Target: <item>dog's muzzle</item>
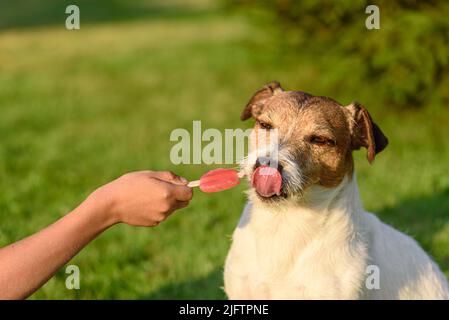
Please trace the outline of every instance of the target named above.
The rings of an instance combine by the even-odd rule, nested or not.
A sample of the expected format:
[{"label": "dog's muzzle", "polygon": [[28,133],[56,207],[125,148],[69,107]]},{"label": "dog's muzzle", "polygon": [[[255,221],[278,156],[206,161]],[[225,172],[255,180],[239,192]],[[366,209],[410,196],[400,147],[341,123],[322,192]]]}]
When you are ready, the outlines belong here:
[{"label": "dog's muzzle", "polygon": [[262,198],[266,199],[280,196],[282,192],[282,173],[282,167],[277,163],[273,162],[268,158],[261,158],[263,157],[257,159],[254,168],[251,179],[251,184],[255,189],[258,195]]}]

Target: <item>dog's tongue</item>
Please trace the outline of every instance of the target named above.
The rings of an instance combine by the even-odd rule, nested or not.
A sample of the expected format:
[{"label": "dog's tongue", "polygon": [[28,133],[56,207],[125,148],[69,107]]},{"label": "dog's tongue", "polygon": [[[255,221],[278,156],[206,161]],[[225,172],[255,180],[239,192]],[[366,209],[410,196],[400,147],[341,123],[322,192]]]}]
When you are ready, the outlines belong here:
[{"label": "dog's tongue", "polygon": [[281,189],[282,179],[281,175],[277,169],[271,167],[266,165],[262,165],[255,170],[252,176],[252,185],[256,190],[259,195],[263,197],[270,197],[274,195],[280,195]]}]

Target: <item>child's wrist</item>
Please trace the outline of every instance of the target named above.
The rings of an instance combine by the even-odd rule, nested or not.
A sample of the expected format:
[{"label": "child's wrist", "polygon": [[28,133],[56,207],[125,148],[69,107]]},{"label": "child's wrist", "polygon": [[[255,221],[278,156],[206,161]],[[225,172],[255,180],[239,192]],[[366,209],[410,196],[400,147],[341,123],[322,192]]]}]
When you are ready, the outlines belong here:
[{"label": "child's wrist", "polygon": [[91,210],[93,214],[109,227],[120,222],[118,216],[115,212],[114,207],[115,207],[113,198],[111,196],[104,187],[100,187],[100,188],[94,191],[86,200],[86,206]]}]

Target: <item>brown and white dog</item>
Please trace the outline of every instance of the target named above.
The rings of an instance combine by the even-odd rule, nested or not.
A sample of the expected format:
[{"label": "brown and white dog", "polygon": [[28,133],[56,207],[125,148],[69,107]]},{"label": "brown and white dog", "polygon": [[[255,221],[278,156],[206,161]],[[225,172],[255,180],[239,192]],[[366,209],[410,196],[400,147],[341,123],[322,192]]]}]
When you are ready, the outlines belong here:
[{"label": "brown and white dog", "polygon": [[[367,158],[371,164],[375,156],[387,146],[388,140],[373,121],[365,108],[356,103],[344,106],[329,98],[314,96],[300,91],[284,91],[278,83],[270,83],[255,93],[242,113],[242,121],[254,116],[256,122],[254,130],[260,132],[275,128],[278,135],[278,165],[282,183],[277,193],[269,196],[254,183],[248,192],[249,198],[238,226],[233,235],[233,242],[225,264],[225,290],[229,299],[449,299],[449,289],[447,280],[438,267],[412,238],[383,223],[374,215],[363,210],[356,181],[352,151],[363,147],[367,148]],[[262,161],[251,154],[242,164],[242,168],[250,178]],[[257,146],[256,135],[252,135],[250,146]],[[263,161],[270,161],[270,154]]]}]

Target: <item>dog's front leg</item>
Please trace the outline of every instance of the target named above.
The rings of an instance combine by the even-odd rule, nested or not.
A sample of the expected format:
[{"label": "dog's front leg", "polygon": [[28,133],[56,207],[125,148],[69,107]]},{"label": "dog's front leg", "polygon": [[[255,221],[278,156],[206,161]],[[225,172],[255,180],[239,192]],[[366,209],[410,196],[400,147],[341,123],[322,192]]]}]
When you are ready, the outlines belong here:
[{"label": "dog's front leg", "polygon": [[248,276],[241,276],[234,274],[230,271],[225,268],[224,277],[224,290],[229,300],[246,300],[252,298],[249,283]]}]

